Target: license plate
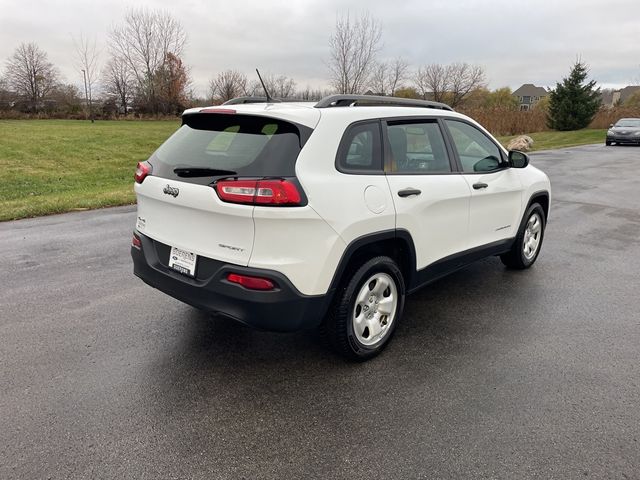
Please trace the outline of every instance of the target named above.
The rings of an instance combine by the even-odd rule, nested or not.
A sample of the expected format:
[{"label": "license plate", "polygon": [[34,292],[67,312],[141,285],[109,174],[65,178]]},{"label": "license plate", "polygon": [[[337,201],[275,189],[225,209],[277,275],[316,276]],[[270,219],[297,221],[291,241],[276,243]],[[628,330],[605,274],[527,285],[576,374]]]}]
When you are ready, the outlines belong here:
[{"label": "license plate", "polygon": [[169,258],[169,267],[183,274],[191,277],[195,277],[195,272],[197,260],[197,254],[192,253],[172,246]]}]

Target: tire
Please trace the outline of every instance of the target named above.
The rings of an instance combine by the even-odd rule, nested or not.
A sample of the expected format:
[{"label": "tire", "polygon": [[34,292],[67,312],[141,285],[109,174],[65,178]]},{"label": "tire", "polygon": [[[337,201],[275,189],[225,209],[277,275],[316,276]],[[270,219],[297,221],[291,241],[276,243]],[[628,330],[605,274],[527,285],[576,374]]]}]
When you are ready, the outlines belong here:
[{"label": "tire", "polygon": [[605,143],[606,146],[611,146],[612,144],[612,142],[607,140]]},{"label": "tire", "polygon": [[535,262],[540,252],[542,245],[546,223],[544,211],[542,207],[538,203],[534,203],[527,209],[513,245],[510,251],[500,256],[502,263],[509,268],[516,269],[526,269],[532,266]]},{"label": "tire", "polygon": [[[402,273],[393,259],[385,256],[380,256],[369,260],[345,277],[341,287],[336,293],[335,299],[321,328],[328,342],[338,353],[352,360],[364,361],[378,355],[388,344],[403,313],[405,297],[405,285]],[[384,303],[385,309],[380,308]]]}]

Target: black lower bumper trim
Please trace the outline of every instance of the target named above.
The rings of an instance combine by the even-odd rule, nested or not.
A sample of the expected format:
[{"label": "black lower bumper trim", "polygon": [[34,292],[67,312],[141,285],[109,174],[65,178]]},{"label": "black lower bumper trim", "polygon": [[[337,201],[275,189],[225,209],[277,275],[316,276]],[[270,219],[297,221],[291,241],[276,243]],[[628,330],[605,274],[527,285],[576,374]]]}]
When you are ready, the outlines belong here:
[{"label": "black lower bumper trim", "polygon": [[606,141],[614,143],[621,144],[640,145],[640,137],[608,137],[607,136]]},{"label": "black lower bumper trim", "polygon": [[[134,274],[151,286],[181,301],[208,312],[221,314],[256,328],[275,331],[294,331],[318,326],[327,310],[331,295],[310,296],[300,293],[285,275],[275,271],[238,266],[201,257],[199,260],[207,261],[206,277],[198,276],[194,278],[187,277],[167,267],[160,257],[168,247],[136,231],[141,241],[141,249],[130,248],[134,266]],[[227,281],[227,275],[232,272],[271,279],[278,287],[271,291],[255,291]]]}]

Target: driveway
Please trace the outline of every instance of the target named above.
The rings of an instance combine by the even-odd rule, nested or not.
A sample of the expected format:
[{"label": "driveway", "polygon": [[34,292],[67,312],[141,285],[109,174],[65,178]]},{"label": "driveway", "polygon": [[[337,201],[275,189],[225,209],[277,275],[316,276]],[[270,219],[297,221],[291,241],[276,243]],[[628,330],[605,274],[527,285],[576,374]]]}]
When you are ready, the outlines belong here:
[{"label": "driveway", "polygon": [[353,479],[448,478],[640,478],[640,148],[597,145],[536,153],[531,162],[549,173],[554,190],[550,220],[542,253],[535,267],[525,272],[507,271],[496,257],[479,262],[411,296],[393,342],[381,356],[365,364],[347,363],[325,350],[313,332],[277,334],[254,331],[229,321],[209,317],[144,285],[132,275],[129,247],[135,212],[131,207],[68,214],[0,224],[0,478],[192,478],[223,479],[346,478]]}]

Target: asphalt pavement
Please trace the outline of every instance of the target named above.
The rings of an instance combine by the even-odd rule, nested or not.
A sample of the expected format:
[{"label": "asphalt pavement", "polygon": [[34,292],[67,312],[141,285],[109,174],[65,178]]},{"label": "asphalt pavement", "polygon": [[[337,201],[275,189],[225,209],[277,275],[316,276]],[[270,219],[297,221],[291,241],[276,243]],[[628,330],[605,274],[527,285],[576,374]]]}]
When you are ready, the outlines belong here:
[{"label": "asphalt pavement", "polygon": [[486,259],[448,277],[411,296],[393,342],[381,356],[364,364],[347,363],[324,348],[314,332],[279,334],[251,330],[228,320],[209,317],[147,286],[133,276],[129,248],[135,215],[132,206],[0,223],[0,479],[162,478],[244,479],[597,478],[640,479],[640,148],[595,145],[533,154],[532,163],[548,172],[554,188],[549,225],[539,261],[528,272],[507,271],[497,258]]}]

